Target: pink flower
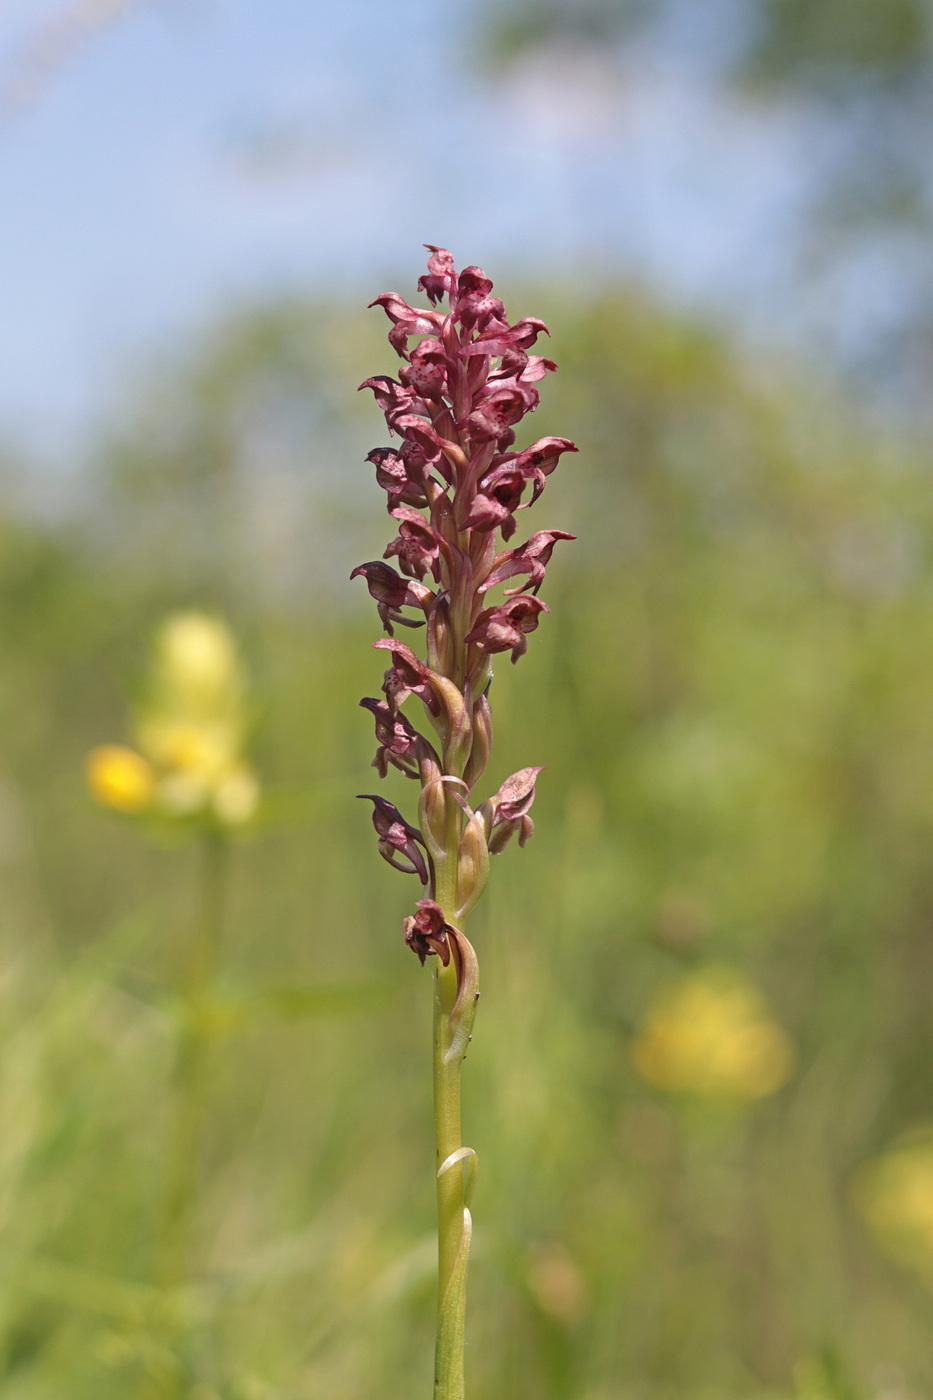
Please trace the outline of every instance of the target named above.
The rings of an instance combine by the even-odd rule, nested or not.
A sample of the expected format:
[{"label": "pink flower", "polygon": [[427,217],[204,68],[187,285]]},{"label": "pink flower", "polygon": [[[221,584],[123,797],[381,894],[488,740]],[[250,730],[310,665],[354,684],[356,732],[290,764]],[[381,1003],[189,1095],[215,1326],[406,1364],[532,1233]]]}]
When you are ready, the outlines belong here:
[{"label": "pink flower", "polygon": [[429,570],[438,578],[437,560],[444,543],[443,539],[428,523],[420,513],[407,507],[399,507],[391,511],[392,517],[400,522],[399,536],[385,549],[385,558],[397,556],[405,574],[422,579]]},{"label": "pink flower", "polygon": [[447,385],[447,362],[445,353],[440,341],[432,337],[425,337],[411,352],[410,363],[401,370],[400,379],[403,384],[411,388],[423,399],[439,400],[445,392]]},{"label": "pink flower", "polygon": [[424,479],[425,456],[419,448],[417,454],[408,451],[410,444],[406,443],[401,453],[392,448],[379,448],[371,450],[366,459],[375,465],[377,483],[388,493],[390,511],[395,505],[427,506]]},{"label": "pink flower", "polygon": [[424,619],[411,619],[404,616],[399,609],[405,606],[415,606],[427,611],[435,597],[434,593],[422,584],[408,581],[383,561],[373,561],[356,567],[351,573],[350,578],[361,575],[366,578],[370,594],[377,602],[377,609],[388,634],[393,635],[393,621],[410,628],[424,625]]},{"label": "pink flower", "polygon": [[466,640],[474,643],[488,654],[510,650],[513,664],[527,649],[527,635],[537,628],[539,615],[550,610],[535,595],[517,594],[503,604],[482,610]]},{"label": "pink flower", "polygon": [[396,708],[401,706],[409,695],[417,695],[434,714],[440,711],[433,684],[434,674],[416,655],[409,646],[393,639],[379,639],[372,645],[377,649],[387,649],[392,653],[393,665],[386,674],[384,686],[388,702]]},{"label": "pink flower", "polygon": [[508,539],[514,534],[516,527],[514,512],[520,508],[522,494],[527,482],[520,472],[502,471],[494,482],[488,478],[475,497],[469,514],[464,523],[464,528],[472,528],[484,532],[500,529],[504,539]]},{"label": "pink flower", "polygon": [[[419,848],[423,843],[420,832],[406,822],[396,807],[380,796],[362,793],[359,798],[372,801],[374,805],[372,817],[374,827],[379,837],[378,848],[380,853],[389,864],[405,873],[416,873],[425,886],[430,881],[424,857]],[[400,854],[407,858],[408,864],[399,859]]]},{"label": "pink flower", "polygon": [[457,279],[453,258],[449,251],[430,244],[425,244],[432,255],[428,260],[429,274],[420,278],[417,285],[419,291],[424,291],[433,305],[437,305],[444,297],[452,291]]},{"label": "pink flower", "polygon": [[454,932],[452,926],[447,922],[439,905],[433,899],[423,899],[416,902],[416,913],[403,921],[403,930],[406,944],[417,954],[423,966],[427,955],[439,955],[445,968],[450,960],[450,937]]},{"label": "pink flower", "polygon": [[385,777],[390,763],[408,776],[416,777],[418,773],[416,758],[418,742],[421,737],[403,714],[393,709],[387,700],[368,697],[360,701],[361,706],[370,710],[374,718],[378,748],[372,766],[376,767],[380,777]]},{"label": "pink flower", "polygon": [[[485,579],[479,586],[479,591],[484,592],[513,576],[527,573],[531,592],[536,594],[545,577],[545,570],[556,542],[563,539],[574,540],[575,536],[563,531],[546,530],[536,532],[522,545],[497,557],[493,567]],[[506,591],[506,596],[515,596],[524,590],[520,588]]]},{"label": "pink flower", "polygon": [[534,800],[537,775],[544,770],[540,767],[529,767],[518,771],[505,780],[496,794],[479,808],[478,813],[486,824],[488,833],[488,847],[491,855],[502,851],[514,835],[518,835],[519,846],[523,846],[534,835],[534,824],[528,812]]},{"label": "pink flower", "polygon": [[[397,379],[381,374],[365,380],[400,446],[375,448],[369,455],[398,533],[385,548],[384,559],[359,565],[351,576],[364,576],[388,635],[374,644],[392,655],[383,680],[384,697],[361,702],[373,715],[378,746],[373,765],[383,777],[391,766],[421,783],[420,828],[430,859],[421,852],[419,835],[389,803],[374,812],[382,854],[395,866],[424,874],[430,895],[406,923],[406,939],[422,959],[434,952],[446,963],[463,938],[435,902],[435,860],[457,824],[457,843],[444,859],[457,862],[456,908],[471,906],[487,876],[489,852],[499,851],[514,834],[522,844],[534,830],[529,813],[538,769],[523,769],[505,781],[496,796],[474,811],[469,797],[487,765],[492,733],[487,695],[493,654],[509,652],[514,663],[524,653],[546,605],[538,596],[556,542],[574,538],[567,531],[543,529],[510,550],[502,547],[517,531],[518,512],[534,506],[564,454],[577,451],[569,438],[545,437],[515,447],[523,419],[537,408],[542,383],[557,364],[533,350],[548,326],[530,315],[511,322],[485,271],[472,265],[458,272],[448,250],[429,244],[428,270],[417,286],[430,305],[415,307],[394,291],[375,299],[390,321],[389,340],[402,362]],[[410,697],[420,699],[430,714],[433,746],[400,711]],[[393,635],[394,626],[420,626],[424,617],[427,661]],[[484,604],[488,591],[517,578],[501,602]]]}]

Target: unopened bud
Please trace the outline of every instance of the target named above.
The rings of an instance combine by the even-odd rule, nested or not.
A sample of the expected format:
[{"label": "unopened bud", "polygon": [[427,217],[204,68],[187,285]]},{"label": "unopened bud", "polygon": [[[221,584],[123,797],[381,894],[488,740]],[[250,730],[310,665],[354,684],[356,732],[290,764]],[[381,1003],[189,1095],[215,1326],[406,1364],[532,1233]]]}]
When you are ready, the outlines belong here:
[{"label": "unopened bud", "polygon": [[473,708],[473,730],[471,751],[464,773],[464,780],[470,790],[482,775],[487,765],[492,743],[492,727],[491,712],[487,695],[483,693]]},{"label": "unopened bud", "polygon": [[437,597],[430,609],[427,622],[427,654],[429,668],[442,675],[448,676],[452,674],[454,667],[454,655],[450,624],[449,603],[446,597],[442,595]]},{"label": "unopened bud", "polygon": [[482,822],[473,814],[467,824],[460,843],[458,857],[458,916],[463,916],[474,906],[484,890],[489,875],[489,852]]},{"label": "unopened bud", "polygon": [[470,754],[472,743],[472,720],[468,700],[451,680],[440,676],[433,676],[434,692],[440,703],[441,713],[436,723],[444,742],[443,755],[445,771],[458,777],[462,774]]},{"label": "unopened bud", "polygon": [[422,835],[428,850],[435,860],[443,859],[446,854],[448,795],[438,770],[438,776],[428,782],[422,789],[419,801],[419,823]]}]

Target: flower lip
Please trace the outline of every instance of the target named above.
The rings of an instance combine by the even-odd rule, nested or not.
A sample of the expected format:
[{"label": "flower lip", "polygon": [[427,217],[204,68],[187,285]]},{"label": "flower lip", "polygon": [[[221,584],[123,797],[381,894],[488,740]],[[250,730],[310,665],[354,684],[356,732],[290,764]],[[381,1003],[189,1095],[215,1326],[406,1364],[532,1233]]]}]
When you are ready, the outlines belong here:
[{"label": "flower lip", "polygon": [[506,591],[506,596],[518,596],[527,586],[532,594],[536,594],[545,577],[545,571],[555,544],[561,540],[573,540],[577,537],[566,531],[545,530],[536,532],[523,544],[499,557],[485,579],[477,589],[482,594],[513,576],[524,574],[528,575],[528,583],[516,589]]},{"label": "flower lip", "polygon": [[[407,822],[395,806],[379,795],[359,793],[358,798],[372,801],[374,805],[372,816],[373,825],[379,838],[378,847],[380,853],[389,864],[405,873],[416,873],[426,886],[429,881],[427,866],[420,847],[424,844],[421,833]],[[411,864],[405,865],[399,861],[398,856],[404,856]]]},{"label": "flower lip", "polygon": [[416,913],[403,921],[403,929],[406,944],[415,952],[423,966],[427,956],[434,954],[439,956],[443,965],[448,966],[451,957],[450,936],[456,931],[446,920],[440,905],[431,899],[423,899],[416,902]]},{"label": "flower lip", "polygon": [[437,305],[445,295],[451,292],[456,280],[456,273],[452,254],[447,250],[436,245],[424,244],[432,255],[428,260],[428,274],[420,277],[417,285],[419,291],[424,291],[433,305]]},{"label": "flower lip", "polygon": [[540,614],[551,611],[537,596],[528,594],[516,594],[505,603],[483,610],[480,614],[475,625],[465,639],[467,643],[474,643],[483,650],[489,653],[511,650],[511,658],[514,663],[527,649],[527,634],[536,629]]},{"label": "flower lip", "polygon": [[388,650],[392,653],[393,665],[386,674],[386,692],[389,703],[397,709],[410,694],[417,695],[435,715],[441,711],[434,686],[435,674],[417,656],[409,646],[395,639],[381,638],[372,644],[374,648]]},{"label": "flower lip", "polygon": [[397,557],[405,574],[422,579],[431,570],[433,577],[438,578],[439,557],[442,549],[446,552],[449,548],[443,539],[417,510],[405,506],[394,508],[390,513],[399,523],[399,534],[387,547],[384,553],[386,558]]},{"label": "flower lip", "polygon": [[433,601],[435,595],[424,584],[404,578],[383,561],[370,561],[355,568],[350,575],[351,580],[358,576],[365,576],[370,594],[377,603],[377,611],[389,636],[393,635],[393,622],[409,627],[424,626],[424,619],[412,619],[403,615],[400,610],[404,605],[425,608]]}]

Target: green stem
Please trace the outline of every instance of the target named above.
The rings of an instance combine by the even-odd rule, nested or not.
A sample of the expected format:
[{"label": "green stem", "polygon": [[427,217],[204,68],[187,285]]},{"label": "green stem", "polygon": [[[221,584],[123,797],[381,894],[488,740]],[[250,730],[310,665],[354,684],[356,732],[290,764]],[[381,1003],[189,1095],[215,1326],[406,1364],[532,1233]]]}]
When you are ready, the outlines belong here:
[{"label": "green stem", "polygon": [[[451,1050],[453,1036],[450,1017],[458,992],[457,960],[452,956],[446,968],[437,958],[434,984],[433,1065],[438,1240],[438,1281],[434,1400],[464,1400],[464,1338],[466,1287],[472,1228],[464,1174],[475,1165],[475,1154],[461,1146],[460,1082],[463,1053]],[[460,822],[451,811],[447,860],[437,862],[437,899],[449,923],[455,921],[457,856]]]},{"label": "green stem", "polygon": [[[467,1271],[469,1262],[470,1224],[464,1193],[463,1169],[457,1160],[437,1176],[438,1260],[438,1286],[434,1400],[464,1400],[464,1327]],[[456,972],[453,959],[446,969],[439,964],[435,977],[434,1000],[434,1091],[436,1170],[440,1170],[461,1147],[460,1108],[461,1058],[445,1059],[451,1043],[449,1015],[456,996]]]},{"label": "green stem", "polygon": [[[172,1089],[171,1119],[168,1126],[163,1205],[156,1238],[155,1281],[168,1295],[182,1287],[192,1274],[192,1238],[198,1191],[199,1162],[202,1142],[211,1038],[207,1004],[218,963],[223,923],[227,872],[227,847],[222,835],[206,832],[200,845],[195,917],[183,959],[179,989],[181,1005]],[[175,1375],[160,1392],[164,1397],[178,1395],[182,1377]],[[177,1319],[171,1329],[177,1332]]]}]

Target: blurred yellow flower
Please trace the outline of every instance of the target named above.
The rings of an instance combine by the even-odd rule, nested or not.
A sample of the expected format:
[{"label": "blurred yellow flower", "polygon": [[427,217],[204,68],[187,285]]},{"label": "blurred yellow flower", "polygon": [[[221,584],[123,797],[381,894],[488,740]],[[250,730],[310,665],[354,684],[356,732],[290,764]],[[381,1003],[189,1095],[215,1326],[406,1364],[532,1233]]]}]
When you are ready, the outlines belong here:
[{"label": "blurred yellow flower", "polygon": [[715,967],[681,979],[663,989],[652,1004],[631,1049],[635,1065],[648,1082],[662,1090],[744,1100],[763,1098],[780,1088],[792,1074],[795,1058],[793,1046],[787,1034],[774,1020],[760,993],[734,969]]},{"label": "blurred yellow flower", "polygon": [[222,714],[233,715],[242,708],[245,682],[235,643],[229,629],[221,620],[198,611],[171,616],[163,625],[156,639],[153,678],[157,707],[180,716],[214,721]]},{"label": "blurred yellow flower", "polygon": [[933,1267],[933,1131],[928,1130],[913,1135],[861,1168],[854,1179],[852,1193],[854,1201],[882,1250],[892,1258],[928,1273]]},{"label": "blurred yellow flower", "polygon": [[[230,826],[250,820],[259,803],[258,779],[243,755],[249,722],[246,679],[232,634],[221,620],[199,612],[176,614],[165,621],[156,637],[145,702],[136,718],[135,735],[140,752],[111,745],[96,751],[89,764],[89,782],[93,795],[106,805],[128,812],[154,811],[175,818],[205,816]],[[107,755],[106,763],[94,755]]]},{"label": "blurred yellow flower", "polygon": [[151,765],[139,754],[127,747],[118,745],[103,745],[93,749],[88,756],[86,768],[88,785],[95,799],[104,805],[123,812],[138,813],[144,811],[151,805],[155,783],[155,775]]}]

